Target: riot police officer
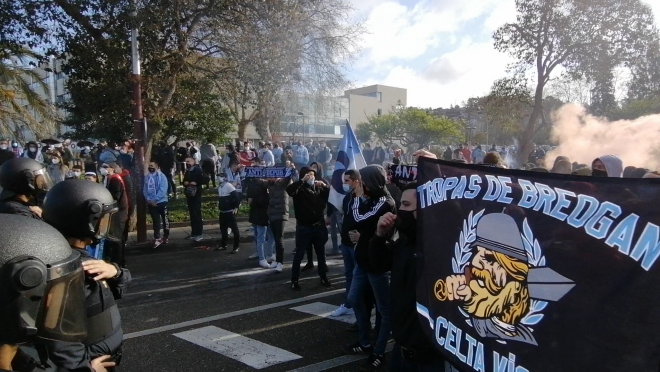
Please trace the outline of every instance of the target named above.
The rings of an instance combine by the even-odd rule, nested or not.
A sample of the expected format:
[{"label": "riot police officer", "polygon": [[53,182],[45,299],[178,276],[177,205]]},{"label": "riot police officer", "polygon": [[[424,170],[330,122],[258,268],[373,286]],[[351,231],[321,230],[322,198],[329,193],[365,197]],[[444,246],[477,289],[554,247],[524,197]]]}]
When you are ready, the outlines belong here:
[{"label": "riot police officer", "polygon": [[79,360],[92,359],[102,355],[111,355],[114,361],[119,364],[123,339],[120,316],[116,301],[122,297],[126,285],[131,279],[130,272],[116,264],[94,259],[85,250],[87,246],[96,244],[99,239],[120,239],[123,231],[112,223],[112,215],[117,212],[118,208],[109,191],[100,184],[84,180],[74,180],[56,184],[47,194],[43,206],[43,220],[57,229],[67,240],[70,246],[82,256],[82,265],[85,272],[84,282],[87,317],[87,336],[84,342],[85,349],[73,351],[56,342],[46,343],[50,359],[57,365],[66,368],[77,368]]},{"label": "riot police officer", "polygon": [[3,190],[0,194],[0,213],[15,214],[40,219],[42,211],[37,205],[47,191],[52,187],[53,183],[46,169],[41,163],[29,158],[14,158],[4,163],[0,168],[0,186]]},{"label": "riot police officer", "polygon": [[[0,214],[0,295],[0,371],[12,370],[20,360],[24,352],[17,345],[43,338],[74,344],[84,339],[86,334],[86,326],[84,316],[85,307],[83,287],[84,278],[79,253],[72,250],[65,239],[52,227],[36,219],[20,216]],[[100,358],[91,364],[88,360],[76,371],[103,372],[114,364],[101,362],[104,358]],[[38,366],[32,365],[30,371]]]}]

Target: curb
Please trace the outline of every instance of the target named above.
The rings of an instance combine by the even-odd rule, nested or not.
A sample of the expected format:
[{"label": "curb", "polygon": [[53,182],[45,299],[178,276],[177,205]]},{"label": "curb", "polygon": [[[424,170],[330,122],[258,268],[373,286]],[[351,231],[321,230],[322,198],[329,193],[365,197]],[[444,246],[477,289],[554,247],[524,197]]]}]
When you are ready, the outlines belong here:
[{"label": "curb", "polygon": [[[190,226],[190,221],[182,221],[180,222],[171,222],[170,225],[171,228],[187,227]],[[203,224],[204,226],[218,224],[218,220],[203,220]],[[244,222],[248,222],[249,218],[250,217],[244,216],[239,216],[241,217],[236,217],[236,221],[239,223]]]},{"label": "curb", "polygon": [[[184,240],[180,241],[171,242],[162,246],[155,250],[152,248],[151,243],[135,244],[127,247],[126,252],[126,256],[136,256],[150,254],[156,252],[160,253],[164,252],[175,251],[193,250],[198,249],[211,249],[219,246],[221,239],[217,238],[207,239],[197,242]],[[254,237],[253,233],[248,235],[242,235],[240,239],[240,243],[249,243],[254,241]],[[286,231],[283,235],[283,239],[295,238],[295,231]],[[227,239],[231,243],[233,238]]]}]

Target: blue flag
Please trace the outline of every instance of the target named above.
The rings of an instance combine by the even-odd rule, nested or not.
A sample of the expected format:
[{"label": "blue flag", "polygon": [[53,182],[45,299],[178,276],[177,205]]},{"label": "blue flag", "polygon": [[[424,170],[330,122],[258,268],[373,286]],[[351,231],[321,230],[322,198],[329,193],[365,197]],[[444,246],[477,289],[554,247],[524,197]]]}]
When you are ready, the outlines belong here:
[{"label": "blue flag", "polygon": [[358,170],[366,166],[366,163],[357,140],[349,122],[347,121],[345,134],[339,146],[335,164],[329,198],[329,202],[335,206],[341,212],[343,208],[343,199],[346,194],[343,189],[343,175],[346,170],[353,169]]}]

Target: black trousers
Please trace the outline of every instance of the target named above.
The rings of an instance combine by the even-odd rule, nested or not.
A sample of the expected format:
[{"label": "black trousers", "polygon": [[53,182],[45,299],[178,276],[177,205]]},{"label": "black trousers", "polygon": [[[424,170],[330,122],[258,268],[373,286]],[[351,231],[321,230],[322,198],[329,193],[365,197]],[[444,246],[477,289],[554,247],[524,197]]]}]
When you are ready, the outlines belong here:
[{"label": "black trousers", "polygon": [[215,166],[215,164],[213,160],[207,159],[206,160],[202,160],[201,165],[201,167],[204,173],[210,176],[210,181],[207,185],[208,188],[212,182],[214,188],[216,188]]},{"label": "black trousers", "polygon": [[283,220],[276,221],[270,221],[269,227],[272,231],[273,236],[275,241],[276,255],[276,261],[279,263],[283,263],[284,249],[283,243],[283,239],[284,227],[286,222]]},{"label": "black trousers", "polygon": [[226,247],[228,238],[228,229],[231,229],[233,236],[233,248],[235,249],[239,247],[240,241],[240,235],[235,215],[233,212],[227,213],[223,213],[221,212],[219,216],[219,221],[221,233],[221,247]]},{"label": "black trousers", "polygon": [[201,195],[198,197],[187,197],[187,204],[190,218],[191,226],[191,236],[201,236],[203,232],[203,224],[201,206],[202,208],[202,200]]},{"label": "black trousers", "polygon": [[161,238],[160,229],[161,231],[161,222],[163,227],[163,238],[168,239],[170,231],[170,225],[168,209],[168,202],[163,202],[153,206],[148,206],[149,212],[152,218],[153,223],[154,239],[157,239]]},{"label": "black trousers", "polygon": [[170,170],[162,170],[165,175],[168,182],[168,194],[172,194],[176,197],[176,186],[173,180],[172,172],[171,168]]},{"label": "black trousers", "polygon": [[314,226],[296,226],[296,235],[295,237],[297,249],[294,257],[292,271],[292,282],[298,281],[300,273],[300,264],[307,249],[313,247],[316,252],[318,261],[319,275],[322,279],[326,277],[326,273],[322,269],[325,265],[325,244],[328,239],[328,233],[327,228],[324,223],[319,223]]}]

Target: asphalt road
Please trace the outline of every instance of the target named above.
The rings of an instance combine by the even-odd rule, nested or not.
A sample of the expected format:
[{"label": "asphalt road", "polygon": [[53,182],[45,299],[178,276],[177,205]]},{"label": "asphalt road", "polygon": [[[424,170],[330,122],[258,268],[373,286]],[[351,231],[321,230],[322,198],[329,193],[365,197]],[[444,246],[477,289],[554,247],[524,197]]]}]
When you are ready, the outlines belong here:
[{"label": "asphalt road", "polygon": [[235,256],[226,252],[165,246],[151,252],[141,251],[127,257],[129,267],[134,277],[127,296],[120,301],[123,328],[126,339],[121,369],[128,372],[165,371],[179,372],[214,371],[356,371],[361,362],[354,356],[345,357],[340,348],[357,340],[357,334],[344,330],[351,321],[350,316],[343,319],[329,318],[327,314],[343,302],[344,292],[343,262],[340,257],[331,257],[328,263],[330,270],[328,275],[333,284],[332,288],[321,287],[316,269],[303,273],[300,282],[303,291],[294,292],[289,289],[291,255],[293,240],[285,240],[285,268],[281,274],[257,267],[257,261],[246,259],[253,249],[253,243],[244,244],[241,251]]}]

